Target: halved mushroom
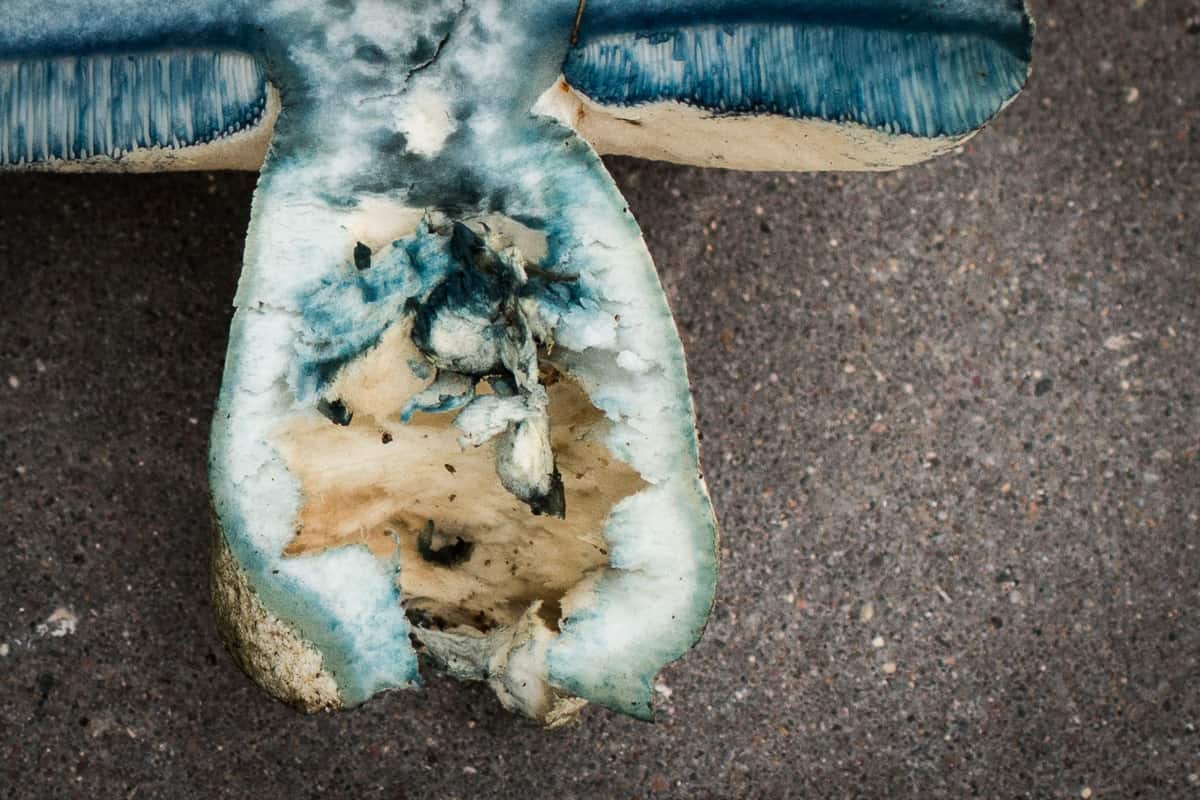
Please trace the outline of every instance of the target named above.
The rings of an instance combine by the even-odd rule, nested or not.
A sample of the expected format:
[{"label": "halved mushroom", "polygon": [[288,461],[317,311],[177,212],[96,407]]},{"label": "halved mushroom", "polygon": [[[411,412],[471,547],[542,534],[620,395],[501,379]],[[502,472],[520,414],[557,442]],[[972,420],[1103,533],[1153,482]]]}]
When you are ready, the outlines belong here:
[{"label": "halved mushroom", "polygon": [[682,348],[639,230],[595,150],[713,165],[761,169],[884,169],[941,153],[979,129],[1017,93],[1027,75],[1032,24],[1017,0],[759,0],[590,0],[372,0],[154,3],[129,0],[81,0],[67,8],[26,0],[8,0],[0,42],[0,165],[16,168],[99,169],[256,168],[264,157],[212,440],[211,477],[216,519],[212,588],[221,628],[237,661],[274,696],[308,710],[354,705],[383,689],[419,684],[418,651],[458,677],[488,681],[504,704],[552,726],[570,720],[586,700],[640,717],[652,717],[652,679],[700,638],[716,586],[716,525],[702,478]]}]

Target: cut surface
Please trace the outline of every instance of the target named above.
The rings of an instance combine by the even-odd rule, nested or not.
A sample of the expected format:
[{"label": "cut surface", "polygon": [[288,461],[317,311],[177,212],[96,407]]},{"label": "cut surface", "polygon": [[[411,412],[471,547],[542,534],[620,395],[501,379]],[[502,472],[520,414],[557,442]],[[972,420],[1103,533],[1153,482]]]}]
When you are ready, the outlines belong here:
[{"label": "cut surface", "polygon": [[[411,229],[407,211],[374,203],[327,220],[343,242],[324,267],[294,281],[286,295],[239,317],[223,408],[229,409],[214,439],[214,475],[244,519],[254,519],[269,536],[257,535],[226,506],[231,545],[275,604],[299,600],[281,614],[328,655],[347,706],[401,680],[418,681],[411,644],[457,678],[487,681],[503,705],[550,726],[566,723],[588,700],[650,719],[653,675],[696,641],[708,613],[715,578],[714,528],[697,466],[682,358],[659,292],[646,301],[632,288],[653,275],[613,260],[602,274],[591,265],[614,251],[599,241],[557,252],[547,234],[496,213],[453,221],[444,214],[428,214]],[[549,474],[562,493],[551,505],[522,478]],[[348,235],[386,229],[402,237],[374,248]],[[625,228],[624,251],[647,263],[635,228]],[[518,240],[540,255],[529,261]]]},{"label": "cut surface", "polygon": [[[487,681],[504,704],[553,726],[571,717],[585,700],[646,719],[653,717],[654,675],[698,641],[712,605],[717,571],[716,525],[703,481],[682,346],[640,231],[594,150],[559,119],[613,151],[732,166],[888,168],[934,154],[977,129],[1010,99],[1027,74],[1029,21],[1019,0],[592,0],[579,28],[577,0],[441,0],[364,2],[80,0],[70,4],[9,0],[0,43],[0,165],[14,168],[157,169],[258,165],[272,136],[254,203],[209,462],[213,499],[228,557],[213,573],[219,604],[246,668],[274,695],[310,708],[361,703],[379,691],[420,684],[414,641],[455,676]],[[536,253],[484,248],[467,223],[504,219],[542,239]],[[564,74],[577,93],[555,89],[559,103],[536,103]],[[437,216],[453,224],[412,229],[408,224]]]}]

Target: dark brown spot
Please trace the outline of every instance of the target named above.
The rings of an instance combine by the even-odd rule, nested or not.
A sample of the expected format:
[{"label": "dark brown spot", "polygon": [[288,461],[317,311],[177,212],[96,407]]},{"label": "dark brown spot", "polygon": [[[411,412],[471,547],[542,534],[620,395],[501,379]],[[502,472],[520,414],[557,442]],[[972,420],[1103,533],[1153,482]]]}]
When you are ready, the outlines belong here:
[{"label": "dark brown spot", "polygon": [[318,403],[318,411],[329,420],[334,423],[341,426],[348,426],[353,418],[353,414],[340,399],[331,400],[323,399]]}]

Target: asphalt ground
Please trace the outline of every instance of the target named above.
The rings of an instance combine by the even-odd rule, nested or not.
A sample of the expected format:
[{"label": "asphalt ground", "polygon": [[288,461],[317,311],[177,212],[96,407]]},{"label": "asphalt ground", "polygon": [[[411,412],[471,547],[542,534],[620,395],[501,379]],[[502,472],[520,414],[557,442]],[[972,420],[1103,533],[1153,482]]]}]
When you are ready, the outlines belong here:
[{"label": "asphalt ground", "polygon": [[707,477],[723,528],[720,592],[704,642],[661,675],[653,726],[590,708],[580,725],[548,734],[504,712],[486,689],[430,675],[423,693],[389,693],[354,711],[305,718],[270,700],[239,672],[219,645],[207,596],[207,430],[219,381],[254,177],[244,174],[133,177],[4,175],[0,182],[0,780],[1,797],[707,798],[998,797],[1178,798],[1200,796],[1200,551],[1200,386],[1196,356],[1200,334],[1200,5],[1176,0],[1039,0],[1035,75],[1026,94],[961,153],[889,175],[730,173],[614,158],[612,169],[646,231],[690,358]]}]

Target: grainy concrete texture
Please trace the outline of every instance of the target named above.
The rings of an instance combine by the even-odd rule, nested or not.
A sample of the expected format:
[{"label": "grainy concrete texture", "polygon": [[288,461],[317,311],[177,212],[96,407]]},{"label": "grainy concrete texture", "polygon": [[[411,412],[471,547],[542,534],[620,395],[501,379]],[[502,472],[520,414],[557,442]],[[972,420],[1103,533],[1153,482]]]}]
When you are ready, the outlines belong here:
[{"label": "grainy concrete texture", "polygon": [[218,384],[254,176],[240,174],[137,177],[0,176],[0,554],[0,796],[16,798],[508,798],[1195,797],[1200,795],[1200,552],[1196,547],[1200,516],[1200,269],[1200,5],[1179,0],[1038,0],[1037,72],[1026,95],[960,154],[891,175],[744,175],[622,160],[612,164],[657,258],[690,358],[709,483],[723,527],[723,571],[716,608],[703,644],[661,676],[655,726],[590,709],[579,726],[548,734],[504,713],[485,689],[430,676],[424,693],[391,693],[353,712],[303,717],[270,700],[237,671],[216,638],[207,591],[206,433]]}]

